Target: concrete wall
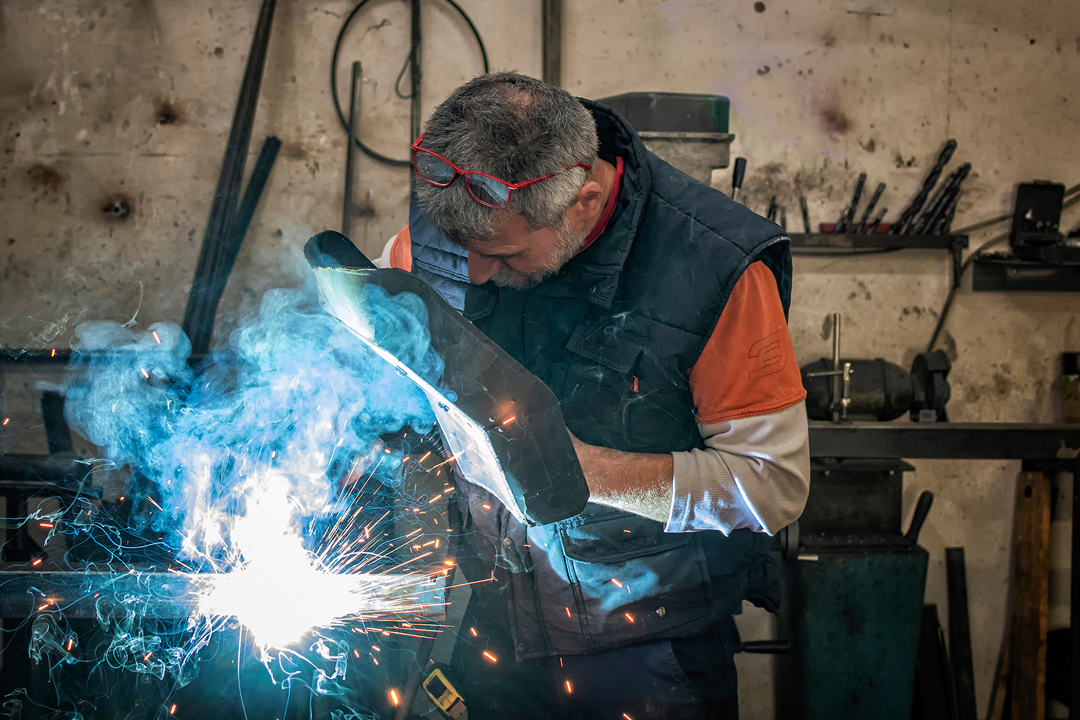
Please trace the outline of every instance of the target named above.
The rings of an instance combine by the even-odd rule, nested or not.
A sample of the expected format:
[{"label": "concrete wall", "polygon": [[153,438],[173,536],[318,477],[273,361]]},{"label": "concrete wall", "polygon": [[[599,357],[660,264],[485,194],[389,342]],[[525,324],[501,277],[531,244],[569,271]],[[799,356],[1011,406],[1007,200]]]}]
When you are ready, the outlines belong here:
[{"label": "concrete wall", "polygon": [[[564,87],[591,98],[633,90],[716,92],[732,98],[733,154],[748,156],[747,201],[761,211],[775,193],[797,226],[797,197],[807,195],[814,223],[836,219],[860,170],[889,185],[882,202],[896,212],[910,199],[945,138],[958,139],[957,160],[974,164],[954,227],[1009,212],[1014,183],[1041,177],[1075,185],[1080,167],[1080,14],[1071,0],[1048,0],[1037,5],[996,0],[786,0],[658,3],[647,0],[565,1]],[[65,347],[81,319],[180,320],[202,237],[259,4],[201,1],[7,0],[0,7],[0,146],[0,344],[11,347]],[[279,0],[248,169],[264,136],[273,132],[285,143],[222,303],[221,328],[269,288],[292,283],[298,248],[311,232],[340,224],[345,142],[327,92],[331,46],[351,1]],[[1057,354],[1080,349],[1080,295],[974,294],[964,290],[958,297],[941,343],[954,360],[951,418],[964,421],[1049,421],[1058,419]],[[946,254],[908,251],[873,258],[797,258],[791,327],[800,363],[829,353],[828,313],[843,312],[845,355],[881,357],[906,365],[926,345],[949,286]],[[918,462],[904,493],[909,507],[924,488],[937,494],[921,543],[932,553],[927,599],[946,607],[943,547],[966,546],[979,706],[985,708],[1003,627],[1016,463]],[[394,81],[407,53],[408,15],[404,3],[376,0],[357,20],[345,43],[339,88],[347,92],[348,61],[364,60],[362,134],[369,143],[394,157],[407,157],[409,103],[394,96]],[[492,68],[540,74],[539,0],[463,0],[487,43]],[[468,30],[445,5],[425,3],[425,108],[482,67]],[[360,157],[355,240],[370,254],[406,222],[407,173]],[[745,718],[771,715],[768,661],[741,658]],[[1055,574],[1053,625],[1067,624],[1067,588]],[[748,638],[767,633],[769,621],[749,614],[743,622]],[[132,215],[118,219],[103,210],[115,200],[131,205]],[[974,247],[1003,228],[973,235]],[[1058,523],[1054,535],[1068,538],[1068,525]],[[1080,218],[1075,211],[1065,217],[1070,229]]]}]

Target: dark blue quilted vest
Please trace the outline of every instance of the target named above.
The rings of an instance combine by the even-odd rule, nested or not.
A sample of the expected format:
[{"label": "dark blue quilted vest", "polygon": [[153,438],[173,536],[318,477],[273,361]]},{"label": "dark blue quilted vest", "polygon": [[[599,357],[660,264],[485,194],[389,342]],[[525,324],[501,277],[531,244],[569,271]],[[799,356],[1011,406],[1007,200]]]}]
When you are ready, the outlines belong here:
[{"label": "dark blue quilted vest", "polygon": [[[647,152],[633,129],[611,109],[583,100],[597,121],[602,159],[624,158],[625,166],[617,207],[604,233],[555,276],[529,292],[468,283],[466,253],[431,226],[414,200],[409,217],[414,271],[555,392],[569,430],[587,443],[633,452],[664,453],[702,447],[687,379],[742,272],[754,261],[763,261],[775,274],[786,313],[790,299],[791,267],[788,241],[780,228]],[[458,503],[467,537],[501,566],[498,583],[475,586],[506,613],[498,613],[513,634],[519,658],[592,652],[644,640],[692,635],[734,612],[744,598],[775,612],[780,592],[767,538],[742,529],[727,537],[716,531],[668,534],[658,522],[590,503],[584,513],[567,521],[525,530],[479,490],[465,488]]]}]

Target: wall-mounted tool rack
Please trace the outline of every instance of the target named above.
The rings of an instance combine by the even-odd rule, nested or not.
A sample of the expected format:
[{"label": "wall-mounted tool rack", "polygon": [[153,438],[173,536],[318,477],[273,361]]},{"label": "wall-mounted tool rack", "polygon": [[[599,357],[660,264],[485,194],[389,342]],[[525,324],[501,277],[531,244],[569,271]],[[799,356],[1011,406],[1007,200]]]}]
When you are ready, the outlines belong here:
[{"label": "wall-mounted tool rack", "polygon": [[998,253],[989,253],[981,256],[974,261],[973,280],[973,291],[999,291],[1046,292],[1080,291],[1080,262],[1071,262],[1049,263],[1020,259],[1010,254]]},{"label": "wall-mounted tool rack", "polygon": [[954,287],[959,287],[962,272],[963,252],[968,246],[968,235],[895,235],[884,232],[877,232],[870,234],[853,234],[795,233],[789,234],[792,249],[808,249],[821,250],[821,255],[835,254],[856,255],[863,254],[874,255],[889,251],[911,249],[943,249],[951,252]]}]

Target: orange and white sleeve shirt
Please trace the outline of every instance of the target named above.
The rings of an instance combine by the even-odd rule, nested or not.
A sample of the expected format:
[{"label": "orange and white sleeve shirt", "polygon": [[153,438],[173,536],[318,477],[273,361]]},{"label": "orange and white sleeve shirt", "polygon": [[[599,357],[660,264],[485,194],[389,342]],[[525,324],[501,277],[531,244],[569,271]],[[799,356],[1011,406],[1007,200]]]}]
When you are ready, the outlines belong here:
[{"label": "orange and white sleeve shirt", "polygon": [[762,262],[753,263],[740,277],[703,352],[690,372],[690,385],[696,409],[696,420],[706,448],[673,453],[674,470],[671,512],[665,528],[668,533],[717,529],[725,534],[742,527],[771,535],[800,517],[809,491],[810,463],[804,391],[774,275]]}]

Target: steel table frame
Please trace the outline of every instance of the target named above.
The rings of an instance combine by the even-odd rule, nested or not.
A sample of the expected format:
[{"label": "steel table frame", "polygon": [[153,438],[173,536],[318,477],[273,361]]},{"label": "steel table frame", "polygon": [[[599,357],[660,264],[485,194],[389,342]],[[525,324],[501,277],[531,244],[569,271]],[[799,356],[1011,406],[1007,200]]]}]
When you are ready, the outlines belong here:
[{"label": "steel table frame", "polygon": [[[1080,516],[1080,424],[938,423],[877,423],[869,422],[851,423],[809,422],[811,458],[975,459],[994,460],[1021,460],[1026,467],[1072,472],[1074,477],[1072,500],[1073,518]],[[1070,717],[1080,717],[1080,634],[1080,543],[1080,522],[1073,521],[1072,540],[1070,619],[1071,649]]]}]

